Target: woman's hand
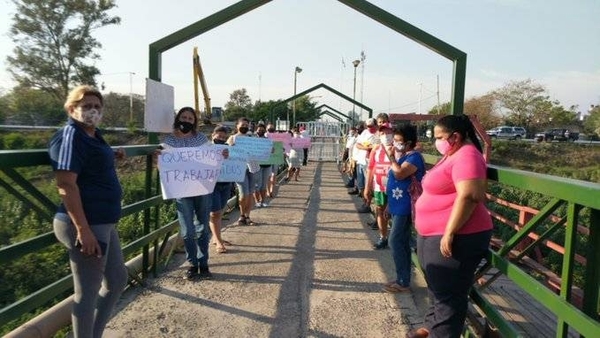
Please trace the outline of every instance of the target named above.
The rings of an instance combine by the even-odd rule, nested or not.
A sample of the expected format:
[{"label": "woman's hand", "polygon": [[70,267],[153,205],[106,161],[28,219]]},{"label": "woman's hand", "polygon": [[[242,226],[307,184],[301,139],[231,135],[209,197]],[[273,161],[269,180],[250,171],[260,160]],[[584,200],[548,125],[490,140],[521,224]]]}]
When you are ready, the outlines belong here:
[{"label": "woman's hand", "polygon": [[363,197],[365,201],[365,204],[370,205],[372,198],[372,191],[371,193],[370,189],[365,188],[363,192]]},{"label": "woman's hand", "polygon": [[227,149],[223,149],[222,151],[222,155],[224,159],[228,159],[229,155],[229,150]]},{"label": "woman's hand", "polygon": [[114,151],[114,153],[115,159],[120,160],[124,159],[126,156],[126,154],[123,148],[118,148],[118,149]]},{"label": "woman's hand", "polygon": [[447,258],[451,257],[452,255],[452,250],[453,234],[444,234],[441,239],[440,244],[440,251],[442,255],[443,256]]},{"label": "woman's hand", "polygon": [[80,243],[78,244],[80,252],[86,255],[93,255],[101,258],[102,254],[101,249],[95,236],[89,227],[88,228],[84,228],[77,233],[76,243]]}]

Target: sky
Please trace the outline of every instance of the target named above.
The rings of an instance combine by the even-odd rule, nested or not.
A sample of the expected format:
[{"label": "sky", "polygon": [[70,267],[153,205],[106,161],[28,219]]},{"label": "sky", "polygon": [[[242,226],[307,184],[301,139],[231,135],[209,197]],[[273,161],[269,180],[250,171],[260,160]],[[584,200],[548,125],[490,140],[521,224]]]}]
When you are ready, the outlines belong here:
[{"label": "sky", "polygon": [[[275,0],[169,50],[162,56],[162,82],[175,87],[175,109],[193,104],[192,51],[197,46],[213,106],[224,106],[233,90],[245,88],[253,102],[286,99],[294,94],[294,75],[296,75],[296,92],[324,83],[372,108],[375,113],[425,113],[439,102],[444,103],[450,100],[453,65],[451,61],[335,0]],[[531,79],[545,87],[551,99],[559,101],[566,108],[576,104],[584,114],[592,104],[600,104],[600,0],[372,0],[373,4],[467,53],[466,98],[483,95],[512,81]],[[237,2],[229,0],[116,0],[118,7],[109,13],[121,17],[121,24],[98,29],[93,35],[103,44],[98,51],[102,58],[94,63],[102,71],[97,82],[106,85],[106,92],[145,94],[145,80],[148,75],[148,45],[163,37],[202,19]],[[6,58],[14,47],[8,33],[15,10],[11,0],[0,0],[0,19],[0,90],[9,90],[14,85],[7,70]],[[352,104],[322,88],[309,94],[313,100],[344,112],[352,111]],[[356,90],[354,94],[354,68],[351,61],[361,58],[361,51],[367,56],[356,69]],[[295,74],[295,67],[301,67],[303,72]]]}]

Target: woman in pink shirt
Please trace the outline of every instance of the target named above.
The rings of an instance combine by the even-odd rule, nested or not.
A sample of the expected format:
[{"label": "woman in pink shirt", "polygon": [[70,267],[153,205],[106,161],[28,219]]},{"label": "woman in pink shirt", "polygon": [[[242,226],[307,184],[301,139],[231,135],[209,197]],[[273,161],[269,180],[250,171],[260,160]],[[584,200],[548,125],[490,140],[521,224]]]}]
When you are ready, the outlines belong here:
[{"label": "woman in pink shirt", "polygon": [[417,253],[427,281],[431,305],[425,317],[424,327],[409,333],[408,337],[460,337],[465,321],[468,302],[468,293],[473,283],[475,270],[488,251],[492,230],[492,220],[485,206],[487,182],[487,166],[482,154],[482,149],[468,116],[464,115],[450,115],[440,118],[434,129],[435,145],[443,157],[422,179],[423,192],[416,204],[416,213],[415,226],[418,233],[417,246]]}]

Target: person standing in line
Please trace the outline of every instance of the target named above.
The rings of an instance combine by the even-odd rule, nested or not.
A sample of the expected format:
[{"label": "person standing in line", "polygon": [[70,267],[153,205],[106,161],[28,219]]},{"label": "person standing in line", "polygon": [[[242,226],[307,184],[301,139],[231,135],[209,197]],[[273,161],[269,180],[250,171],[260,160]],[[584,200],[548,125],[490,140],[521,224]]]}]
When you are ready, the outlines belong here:
[{"label": "person standing in line", "polygon": [[[301,126],[299,130],[300,132],[300,137],[303,138],[309,138],[309,140],[311,136],[308,131],[309,130],[306,130],[305,126]],[[303,157],[302,166],[306,166],[307,164],[309,149],[310,148],[303,148]]]},{"label": "person standing in line", "polygon": [[[279,166],[277,165],[272,165],[271,168],[271,174],[269,178],[268,186],[267,187],[267,195],[271,198],[275,197],[274,196],[274,189],[276,182],[276,177],[278,173]],[[272,133],[276,133],[276,130],[273,124],[269,123],[267,126],[267,136]]]},{"label": "person standing in line", "polygon": [[380,236],[379,240],[372,246],[376,250],[386,249],[388,245],[388,224],[389,218],[386,212],[388,196],[386,190],[389,170],[391,165],[391,162],[386,153],[386,147],[392,145],[393,141],[393,132],[390,124],[386,122],[382,122],[379,126],[379,130],[380,144],[376,145],[370,153],[365,182],[364,197],[368,206],[374,199],[375,209],[376,221]]},{"label": "person standing in line", "polygon": [[425,176],[422,182],[423,192],[416,204],[415,226],[418,233],[417,244],[417,254],[425,275],[431,304],[425,318],[424,326],[409,333],[408,337],[460,337],[464,327],[468,305],[468,295],[474,280],[474,274],[478,265],[488,252],[493,227],[491,217],[486,207],[487,166],[473,126],[467,115],[448,115],[439,119],[434,128],[435,147],[444,156]]},{"label": "person standing in line", "polygon": [[74,292],[72,314],[73,337],[101,337],[112,312],[127,283],[128,275],[123,256],[116,226],[120,218],[122,191],[117,175],[114,162],[115,158],[123,158],[125,153],[121,150],[114,152],[105,141],[97,127],[102,119],[103,98],[100,92],[93,87],[84,85],[74,88],[68,95],[64,107],[69,118],[66,126],[55,133],[49,144],[49,153],[58,191],[62,201],[53,220],[53,227],[56,238],[68,249],[71,270],[73,274]]},{"label": "person standing in line", "polygon": [[[298,176],[299,176],[302,159],[301,157],[302,155],[301,149],[291,147],[288,158],[288,174],[285,181],[289,181],[293,177],[295,181],[299,181]],[[301,138],[297,128],[293,128],[292,132],[293,134],[293,138]]]},{"label": "person standing in line", "polygon": [[350,168],[352,175],[351,181],[354,182],[354,186],[348,188],[352,188],[348,192],[348,194],[353,195],[357,195],[362,198],[359,194],[358,187],[358,181],[357,176],[358,166],[356,160],[357,154],[361,151],[355,146],[359,136],[361,135],[365,128],[362,122],[357,125],[353,144],[351,148],[349,148]]},{"label": "person standing in line", "polygon": [[[272,170],[272,164],[260,164],[260,170],[255,174],[256,182],[256,190],[254,193],[254,197],[256,202],[255,207],[259,208],[264,207],[268,207],[269,205],[267,201],[267,192],[269,180],[271,178]],[[257,137],[262,138],[266,138],[266,128],[264,124],[258,124],[257,126],[256,133]]]},{"label": "person standing in line", "polygon": [[[192,280],[198,277],[205,279],[213,278],[208,266],[209,252],[209,245],[211,235],[209,229],[209,215],[211,208],[212,197],[210,193],[206,195],[202,195],[175,199],[175,201],[180,227],[180,236],[183,237],[187,260],[190,265],[184,275],[184,279]],[[178,148],[187,147],[198,147],[208,143],[208,139],[204,134],[197,131],[198,123],[198,118],[194,109],[190,107],[184,107],[179,110],[174,119],[173,128],[173,132],[165,136],[163,142],[164,147]],[[224,149],[223,154],[224,158],[228,156],[228,151]]]},{"label": "person standing in line", "polygon": [[[243,182],[236,182],[239,200],[240,216],[237,222],[238,225],[258,225],[250,219],[250,214],[253,204],[253,194],[255,190],[255,175],[260,169],[259,163],[253,160],[249,160],[247,163],[247,168],[245,174],[245,178]],[[238,119],[236,126],[237,133],[230,136],[227,141],[227,144],[234,146],[237,137],[247,137],[249,121],[245,116]]]},{"label": "person standing in line", "polygon": [[346,184],[346,188],[354,188],[355,186],[354,174],[353,172],[354,168],[351,164],[352,160],[352,149],[356,141],[356,127],[351,127],[347,135],[345,147],[344,152],[342,156],[343,167],[343,171],[348,177],[348,181]]},{"label": "person standing in line", "polygon": [[425,173],[425,165],[422,155],[414,150],[417,143],[417,131],[414,126],[407,124],[393,131],[393,144],[386,148],[386,153],[391,162],[391,167],[389,171],[386,191],[388,198],[388,211],[392,218],[392,226],[389,237],[389,244],[396,269],[396,279],[385,284],[383,289],[390,293],[406,292],[410,291],[411,271],[411,226],[412,222],[411,211],[411,202],[414,198],[410,194],[410,188],[413,178],[420,182]]},{"label": "person standing in line", "polygon": [[[364,196],[367,163],[370,151],[374,148],[373,147],[379,143],[377,132],[376,120],[370,117],[366,122],[366,129],[358,136],[354,147],[357,151],[353,155],[353,157],[356,161],[357,166],[356,183],[358,195],[362,197]],[[360,213],[367,213],[371,212],[369,204],[365,201],[358,211]]]},{"label": "person standing in line", "polygon": [[[227,252],[226,245],[231,245],[231,243],[222,239],[221,232],[222,218],[223,212],[231,195],[231,182],[217,182],[213,193],[211,194],[212,198],[211,208],[209,224],[213,237],[213,241],[216,246],[215,249],[217,253],[223,253]],[[218,144],[222,145],[226,144],[228,131],[226,127],[222,126],[217,126],[212,133],[212,138],[213,144]]]}]

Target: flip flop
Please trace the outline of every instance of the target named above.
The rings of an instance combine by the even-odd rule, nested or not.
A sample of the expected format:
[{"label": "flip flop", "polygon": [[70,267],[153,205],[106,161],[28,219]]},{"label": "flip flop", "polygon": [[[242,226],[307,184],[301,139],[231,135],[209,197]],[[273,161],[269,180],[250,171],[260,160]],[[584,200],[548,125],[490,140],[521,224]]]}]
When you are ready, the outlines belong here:
[{"label": "flip flop", "polygon": [[[222,240],[223,245],[226,246],[232,246],[232,243],[226,240]],[[217,245],[217,243],[215,242],[210,243],[213,245]]]},{"label": "flip flop", "polygon": [[389,293],[400,293],[409,292],[411,291],[409,287],[405,287],[401,286],[396,283],[394,283],[390,285],[385,285],[383,286],[383,290]]}]

